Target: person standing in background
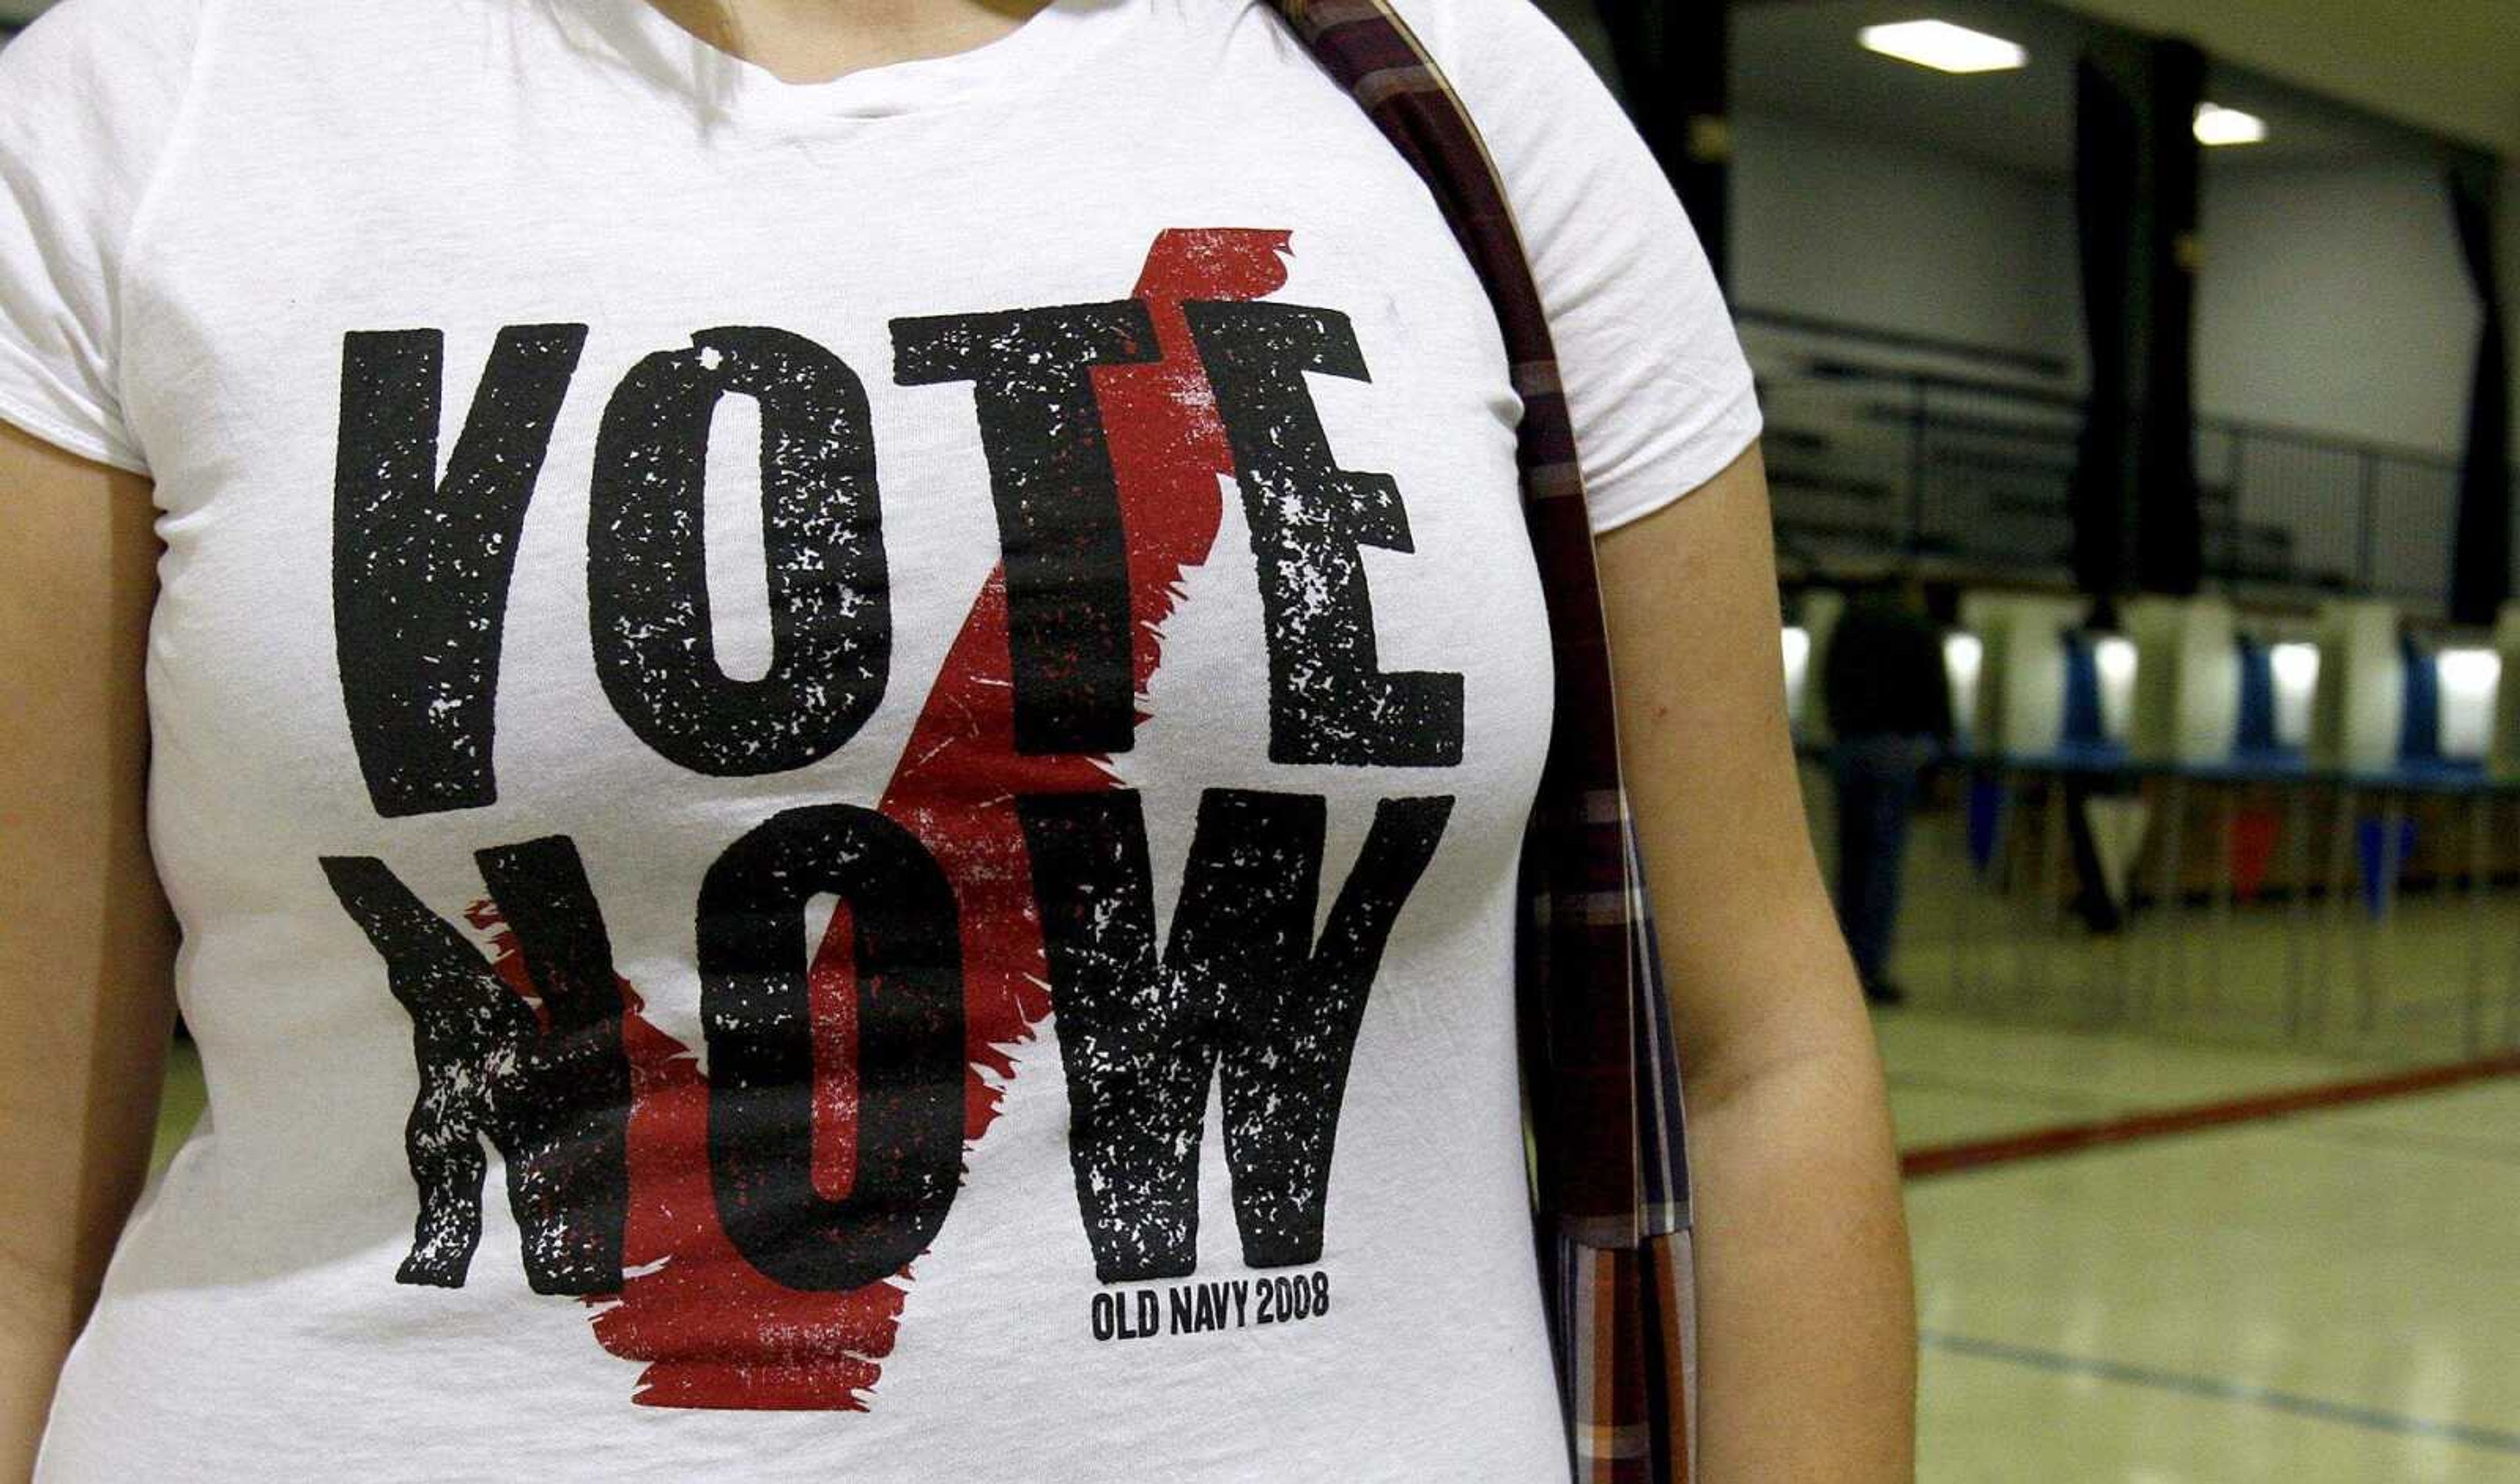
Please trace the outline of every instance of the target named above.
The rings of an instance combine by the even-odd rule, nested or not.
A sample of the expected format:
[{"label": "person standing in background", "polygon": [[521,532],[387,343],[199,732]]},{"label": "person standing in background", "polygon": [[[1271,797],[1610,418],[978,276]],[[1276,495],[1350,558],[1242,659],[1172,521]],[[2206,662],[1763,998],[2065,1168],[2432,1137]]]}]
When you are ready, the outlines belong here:
[{"label": "person standing in background", "polygon": [[1837,908],[1868,1001],[1879,1005],[1899,1005],[1905,996],[1886,974],[1900,902],[1902,871],[1911,819],[1924,770],[1948,745],[1954,731],[1941,630],[1926,614],[1922,584],[1913,574],[1894,575],[1856,590],[1830,637],[1822,673],[1823,697],[1834,742],[1831,759],[1838,820]]}]

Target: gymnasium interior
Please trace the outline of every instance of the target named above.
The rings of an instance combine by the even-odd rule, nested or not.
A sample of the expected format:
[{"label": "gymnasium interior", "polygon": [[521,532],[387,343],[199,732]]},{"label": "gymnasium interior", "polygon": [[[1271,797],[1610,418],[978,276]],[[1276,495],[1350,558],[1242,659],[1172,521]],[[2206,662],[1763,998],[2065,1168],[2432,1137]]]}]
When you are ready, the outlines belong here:
[{"label": "gymnasium interior", "polygon": [[2501,683],[2519,652],[2503,307],[2520,274],[2509,152],[2520,147],[2520,20],[2507,5],[2234,0],[1769,0],[1596,8],[1564,0],[1552,13],[1627,97],[1719,265],[1761,388],[1786,621],[1780,646],[1818,847],[1837,864],[1826,655],[1851,593],[1902,585],[1942,642],[1953,733],[1916,795],[1891,970],[1903,1003],[1875,1011],[1909,1187],[1922,1339],[1919,1478],[1950,1481],[2520,1480],[2520,1287],[2505,1273],[2520,1175],[2520,694]]}]

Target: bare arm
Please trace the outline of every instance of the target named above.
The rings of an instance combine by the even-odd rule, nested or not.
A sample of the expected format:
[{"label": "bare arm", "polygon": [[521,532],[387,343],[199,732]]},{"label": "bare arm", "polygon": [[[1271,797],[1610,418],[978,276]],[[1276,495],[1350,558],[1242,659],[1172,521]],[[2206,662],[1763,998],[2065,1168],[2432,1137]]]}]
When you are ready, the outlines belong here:
[{"label": "bare arm", "polygon": [[1700,1476],[1706,1481],[1885,1481],[1912,1478],[1914,1329],[1906,1236],[1878,1059],[1855,976],[1813,856],[1787,737],[1768,496],[1755,448],[1697,493],[1601,539],[1602,578],[1617,670],[1621,740],[1677,1013],[1698,1216],[1701,1360]]},{"label": "bare arm", "polygon": [[80,460],[0,423],[0,1167],[7,1184],[0,1230],[0,1479],[26,1478],[61,1360],[93,1303],[109,1253],[145,1173],[172,1012],[171,961],[176,936],[149,855],[143,807],[148,738],[142,668],[158,549],[149,480]]}]

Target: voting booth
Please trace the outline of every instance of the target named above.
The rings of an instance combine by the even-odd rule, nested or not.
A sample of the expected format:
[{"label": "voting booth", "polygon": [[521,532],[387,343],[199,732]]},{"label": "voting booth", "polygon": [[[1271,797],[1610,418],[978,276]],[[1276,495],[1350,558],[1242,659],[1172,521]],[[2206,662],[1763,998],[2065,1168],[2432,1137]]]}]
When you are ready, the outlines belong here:
[{"label": "voting booth", "polygon": [[2319,659],[2310,755],[2314,767],[2352,773],[2382,773],[2395,766],[2400,756],[2406,714],[2408,667],[2400,636],[2400,614],[2392,604],[2369,600],[2338,600],[2320,607],[2318,644]]},{"label": "voting booth", "polygon": [[1796,622],[1788,626],[1783,637],[1789,721],[1798,740],[1811,744],[1824,743],[1831,739],[1821,678],[1825,669],[1827,648],[1837,622],[1846,609],[1846,596],[1832,588],[1812,588],[1798,595]]},{"label": "voting booth", "polygon": [[[2490,771],[2497,782],[2520,783],[2520,687],[2498,685],[2495,708],[2496,725],[2489,750]],[[2493,649],[2498,660],[2498,679],[2515,673],[2515,666],[2520,666],[2520,603],[2504,605],[2493,636]]]},{"label": "voting booth", "polygon": [[2215,597],[2140,599],[2128,604],[2125,623],[2136,652],[2131,755],[2145,763],[2202,764],[2227,762],[2238,752],[2242,675],[2235,612],[2228,601]]},{"label": "voting booth", "polygon": [[2139,654],[2128,636],[2083,629],[2089,604],[2077,598],[1987,592],[1969,594],[1962,604],[1962,632],[1946,649],[1946,665],[1958,702],[1963,686],[1972,693],[1968,726],[1978,750],[2014,758],[2066,757],[2100,762],[2125,756],[2136,727]]}]

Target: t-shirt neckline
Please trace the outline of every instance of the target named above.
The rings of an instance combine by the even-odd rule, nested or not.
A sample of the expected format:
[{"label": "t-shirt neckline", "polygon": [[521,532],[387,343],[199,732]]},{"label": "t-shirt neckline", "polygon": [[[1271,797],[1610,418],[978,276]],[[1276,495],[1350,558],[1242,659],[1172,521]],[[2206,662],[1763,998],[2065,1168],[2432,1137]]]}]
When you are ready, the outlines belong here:
[{"label": "t-shirt neckline", "polygon": [[649,0],[546,0],[572,40],[630,67],[687,100],[733,120],[802,126],[821,121],[868,120],[939,110],[1038,88],[1107,43],[1146,0],[1052,0],[1011,32],[966,51],[861,68],[825,81],[792,82],[686,31]]}]

